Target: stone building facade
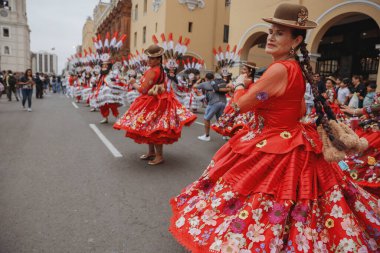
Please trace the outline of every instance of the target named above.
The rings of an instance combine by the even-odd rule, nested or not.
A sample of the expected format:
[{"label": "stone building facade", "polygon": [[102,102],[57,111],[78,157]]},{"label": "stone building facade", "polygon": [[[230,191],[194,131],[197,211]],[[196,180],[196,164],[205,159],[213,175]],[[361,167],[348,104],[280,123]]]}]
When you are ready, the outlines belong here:
[{"label": "stone building facade", "polygon": [[29,29],[26,11],[26,0],[8,0],[8,6],[0,8],[0,70],[12,70],[16,72],[22,72],[31,67],[30,37],[30,29]]},{"label": "stone building facade", "polygon": [[88,17],[83,27],[82,32],[82,48],[88,50],[90,47],[94,52],[94,47],[92,38],[95,36],[95,29],[94,20],[90,17]]},{"label": "stone building facade", "polygon": [[221,47],[225,49],[229,41],[229,37],[230,1],[215,0],[132,0],[132,13],[131,32],[130,36],[131,40],[131,51],[134,52],[148,47],[152,43],[152,35],[156,35],[159,39],[161,33],[167,34],[172,33],[175,41],[179,36],[188,37],[191,41],[187,54],[188,57],[194,57],[204,60],[206,70],[214,70],[215,66],[215,61],[213,53],[213,48]]},{"label": "stone building facade", "polygon": [[112,36],[114,32],[119,32],[119,36],[126,33],[127,38],[124,44],[120,50],[119,55],[127,55],[130,51],[130,46],[131,12],[131,7],[132,5],[130,0],[112,0],[108,6],[104,5],[104,3],[101,3],[101,6],[107,6],[103,7],[104,14],[98,13],[99,7],[97,6],[94,12],[94,15],[97,14],[98,18],[95,22],[95,26],[96,34],[100,34],[102,37],[104,39],[108,31]]}]

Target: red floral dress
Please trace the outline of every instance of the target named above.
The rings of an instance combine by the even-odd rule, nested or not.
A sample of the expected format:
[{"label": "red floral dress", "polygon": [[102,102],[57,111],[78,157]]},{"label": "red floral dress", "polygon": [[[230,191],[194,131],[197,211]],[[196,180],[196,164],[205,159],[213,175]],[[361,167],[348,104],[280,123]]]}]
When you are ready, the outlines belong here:
[{"label": "red floral dress", "polygon": [[305,85],[300,67],[296,61],[280,61],[272,64],[256,84],[247,91],[237,102],[243,113],[250,110],[254,110],[256,121],[249,129],[242,129],[218,151],[202,176],[183,190],[181,194],[171,200],[173,213],[170,230],[177,240],[191,251],[200,253],[211,252],[250,253],[260,252],[378,252],[380,237],[380,200],[356,185],[341,171],[338,165],[326,162],[321,152],[321,143],[313,125],[304,125],[298,121],[303,114],[302,107]]},{"label": "red floral dress", "polygon": [[235,133],[253,123],[255,119],[254,117],[254,113],[252,111],[248,111],[248,112],[235,115],[234,116],[234,111],[232,107],[231,108],[231,103],[235,101],[233,96],[224,110],[223,114],[223,116],[218,119],[211,127],[213,130],[222,135],[232,137]]},{"label": "red floral dress", "polygon": [[370,124],[369,124],[363,128],[361,127],[355,130],[359,137],[363,137],[367,140],[369,145],[367,149],[362,153],[354,154],[350,156],[339,164],[344,171],[352,177],[356,182],[367,190],[375,194],[380,197],[380,143],[379,116],[377,112],[371,115],[372,120]]},{"label": "red floral dress", "polygon": [[[160,71],[160,67],[157,67],[147,70],[141,80],[141,88],[138,90],[141,94],[131,105],[128,111],[114,124],[114,128],[118,130],[126,130],[126,137],[132,138],[136,143],[157,144],[171,144],[177,141],[181,135],[182,127],[186,125],[187,126],[194,122],[197,117],[176,100],[172,92],[165,92],[156,96],[151,96],[146,93],[158,82]],[[154,77],[151,83],[147,82],[146,78],[147,72],[154,71]]]}]

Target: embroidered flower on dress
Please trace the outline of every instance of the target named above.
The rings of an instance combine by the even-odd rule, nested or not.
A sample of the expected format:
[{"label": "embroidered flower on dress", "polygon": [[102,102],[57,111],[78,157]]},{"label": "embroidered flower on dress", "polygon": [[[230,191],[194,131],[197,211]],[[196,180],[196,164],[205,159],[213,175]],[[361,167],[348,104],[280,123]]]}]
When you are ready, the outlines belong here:
[{"label": "embroidered flower on dress", "polygon": [[282,225],[278,224],[276,224],[272,226],[271,229],[273,233],[274,236],[279,236],[281,235],[282,231],[283,230]]},{"label": "embroidered flower on dress", "polygon": [[245,210],[244,209],[241,213],[240,211],[239,218],[243,220],[244,220],[248,218],[249,214],[249,212]]},{"label": "embroidered flower on dress", "polygon": [[198,217],[199,216],[195,216],[195,217],[189,219],[189,223],[191,227],[195,227],[199,225],[200,221]]},{"label": "embroidered flower on dress", "polygon": [[239,209],[243,206],[243,204],[239,199],[235,198],[234,198],[227,201],[225,207],[223,209],[223,213],[227,214],[228,215],[235,215]]},{"label": "embroidered flower on dress", "polygon": [[359,212],[364,212],[365,210],[365,206],[361,202],[357,200],[355,203],[355,210]]},{"label": "embroidered flower on dress", "polygon": [[263,224],[250,224],[248,228],[248,231],[246,235],[252,242],[260,242],[265,240],[265,236],[262,234],[264,233]]},{"label": "embroidered flower on dress", "polygon": [[198,211],[200,211],[206,208],[207,205],[206,201],[202,200],[201,200],[195,205]]},{"label": "embroidered flower on dress", "polygon": [[350,236],[358,236],[360,231],[359,227],[355,223],[351,218],[347,217],[341,223],[342,228],[345,230],[347,235]]},{"label": "embroidered flower on dress", "polygon": [[181,228],[185,223],[185,219],[183,216],[179,218],[176,222],[176,226],[177,228]]},{"label": "embroidered flower on dress", "polygon": [[368,156],[368,160],[367,163],[372,166],[376,164],[376,159],[374,157]]},{"label": "embroidered flower on dress", "polygon": [[292,137],[291,133],[287,131],[285,131],[281,133],[280,136],[284,139],[288,139]]},{"label": "embroidered flower on dress", "polygon": [[217,238],[215,238],[215,240],[211,246],[210,245],[210,250],[213,250],[219,252],[221,249],[222,244],[222,240],[221,240]]},{"label": "embroidered flower on dress", "polygon": [[238,218],[237,218],[232,221],[230,227],[231,225],[231,231],[234,233],[241,233],[244,229],[246,226],[246,225],[243,220],[242,220]]},{"label": "embroidered flower on dress", "polygon": [[356,170],[352,170],[351,172],[350,170],[350,174],[351,178],[355,180],[358,179],[358,174]]},{"label": "embroidered flower on dress", "polygon": [[236,242],[232,240],[228,239],[230,240],[223,242],[223,243],[221,247],[221,252],[228,252],[235,253],[239,253],[239,248]]},{"label": "embroidered flower on dress", "polygon": [[334,226],[334,220],[330,218],[328,219],[327,219],[325,223],[325,227],[329,228],[333,228]]},{"label": "embroidered flower on dress", "polygon": [[340,191],[334,190],[331,194],[329,200],[335,203],[339,201],[340,201],[343,196]]},{"label": "embroidered flower on dress", "polygon": [[[338,252],[348,252],[354,251],[355,247],[355,242],[351,239],[343,238],[340,242],[337,249]],[[339,248],[339,251],[338,250]]]},{"label": "embroidered flower on dress", "polygon": [[367,247],[363,245],[363,246],[358,249],[358,253],[368,253],[368,251]]},{"label": "embroidered flower on dress", "polygon": [[297,249],[300,251],[308,252],[308,251],[310,248],[309,243],[307,239],[304,235],[301,234],[297,234],[299,235],[296,235],[296,239]]},{"label": "embroidered flower on dress", "polygon": [[263,92],[258,92],[256,96],[257,100],[263,101],[268,99],[269,97],[268,93],[266,92],[265,92],[261,91]]},{"label": "embroidered flower on dress", "polygon": [[321,241],[317,241],[315,242],[314,243],[314,247],[313,252],[318,253],[328,253],[328,251],[325,244]]},{"label": "embroidered flower on dress", "polygon": [[337,219],[338,218],[342,218],[343,216],[343,209],[339,206],[335,204],[332,209],[330,215]]},{"label": "embroidered flower on dress", "polygon": [[202,221],[207,225],[216,226],[217,222],[216,221],[217,216],[215,211],[207,209],[209,210],[207,210],[205,211],[201,218],[202,218]]},{"label": "embroidered flower on dress", "polygon": [[283,240],[277,237],[276,237],[272,239],[271,240],[269,246],[269,248],[272,250],[269,252],[273,253],[271,252],[280,252],[283,246]]},{"label": "embroidered flower on dress", "polygon": [[204,191],[205,193],[209,193],[207,192],[211,191],[212,188],[214,184],[213,183],[210,179],[204,179],[206,180],[202,180],[200,183],[200,187],[199,185],[200,190]]},{"label": "embroidered flower on dress", "polygon": [[260,148],[264,147],[267,143],[267,140],[262,140],[262,141],[256,144],[256,147]]},{"label": "embroidered flower on dress", "polygon": [[227,191],[229,192],[226,192],[222,194],[224,200],[228,201],[234,197],[234,195],[232,191]]},{"label": "embroidered flower on dress", "polygon": [[215,208],[221,205],[221,198],[215,198],[217,199],[213,199],[211,203],[211,207],[214,208]]},{"label": "embroidered flower on dress", "polygon": [[282,223],[285,219],[287,215],[286,216],[285,207],[284,205],[279,203],[275,203],[272,209],[269,214],[269,222],[272,224],[277,224]]},{"label": "embroidered flower on dress", "polygon": [[304,205],[300,204],[296,206],[292,212],[291,215],[292,216],[294,220],[304,223],[306,222],[307,214],[308,216],[309,207],[308,205]]},{"label": "embroidered flower on dress", "polygon": [[193,236],[197,236],[197,235],[201,234],[202,231],[200,229],[196,228],[192,227],[194,228],[190,228],[189,230],[189,234]]},{"label": "embroidered flower on dress", "polygon": [[249,131],[247,134],[242,137],[241,136],[241,141],[248,141],[253,139],[253,137],[254,139],[256,135],[253,131]]},{"label": "embroidered flower on dress", "polygon": [[262,218],[263,214],[263,209],[259,208],[260,209],[256,209],[252,211],[252,218],[257,222]]}]

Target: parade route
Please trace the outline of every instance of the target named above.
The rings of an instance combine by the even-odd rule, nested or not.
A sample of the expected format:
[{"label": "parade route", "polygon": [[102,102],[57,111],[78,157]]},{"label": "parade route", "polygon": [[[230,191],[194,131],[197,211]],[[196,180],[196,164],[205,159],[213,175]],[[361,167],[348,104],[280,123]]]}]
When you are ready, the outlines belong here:
[{"label": "parade route", "polygon": [[[200,142],[196,136],[203,134],[203,126],[196,124],[184,129],[180,142],[164,147],[165,163],[159,166],[149,166],[145,161],[141,161],[137,158],[147,150],[146,145],[139,145],[124,137],[125,132],[113,130],[112,123],[116,120],[110,117],[110,124],[102,125],[98,123],[101,119],[100,112],[90,112],[90,108],[82,104],[76,104],[63,95],[53,94],[41,100],[33,100],[32,112],[23,111],[20,103],[7,101],[4,95],[0,103],[0,252],[49,252],[58,253],[62,252],[79,253],[93,252],[106,253],[177,253],[186,252],[173,238],[168,231],[169,220],[171,215],[169,199],[177,194],[186,186],[198,178],[206,167],[213,155],[224,142],[221,137],[212,132],[212,142]],[[114,149],[114,153],[100,140],[98,136],[103,136]],[[202,122],[202,114],[198,114],[198,122]],[[120,113],[124,112],[127,108],[121,108]]]}]

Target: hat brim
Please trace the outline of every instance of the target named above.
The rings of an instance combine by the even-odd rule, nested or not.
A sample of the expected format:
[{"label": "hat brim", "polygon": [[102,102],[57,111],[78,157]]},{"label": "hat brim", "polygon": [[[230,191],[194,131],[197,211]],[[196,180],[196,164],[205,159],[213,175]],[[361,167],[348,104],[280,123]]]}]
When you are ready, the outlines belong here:
[{"label": "hat brim", "polygon": [[327,77],[326,80],[330,80],[331,81],[335,84],[336,84],[336,80],[333,79],[329,77]]},{"label": "hat brim", "polygon": [[147,56],[151,58],[155,58],[159,57],[163,55],[165,50],[162,48],[161,47],[160,51],[153,53],[148,52],[150,51],[145,50],[144,52]]},{"label": "hat brim", "polygon": [[294,22],[296,21],[290,20],[286,20],[274,18],[261,18],[265,21],[269,23],[281,25],[293,28],[300,29],[312,29],[317,27],[317,23],[313,22],[314,21],[307,20],[304,26],[299,25]]},{"label": "hat brim", "polygon": [[253,69],[258,69],[258,67],[251,65],[247,63],[242,63],[243,66],[246,66]]}]

